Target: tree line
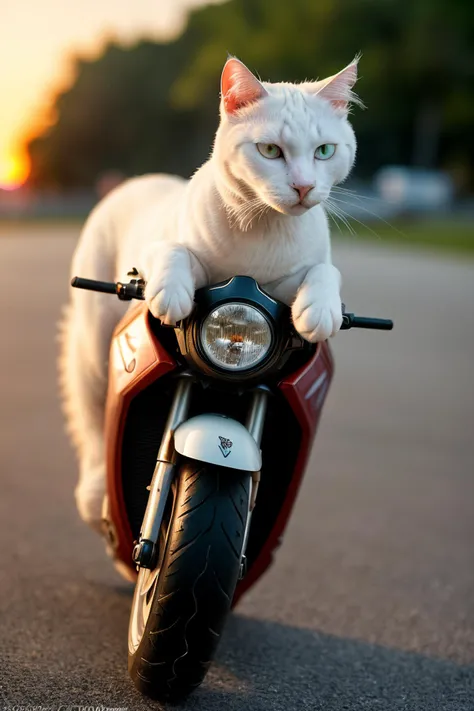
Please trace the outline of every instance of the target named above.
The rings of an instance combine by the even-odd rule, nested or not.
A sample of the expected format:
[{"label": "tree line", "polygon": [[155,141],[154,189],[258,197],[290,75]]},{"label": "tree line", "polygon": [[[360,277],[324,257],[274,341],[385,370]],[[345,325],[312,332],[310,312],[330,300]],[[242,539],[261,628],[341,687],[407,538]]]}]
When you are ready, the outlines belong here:
[{"label": "tree line", "polygon": [[265,81],[291,81],[322,78],[343,68],[358,52],[362,52],[357,90],[368,111],[355,110],[352,119],[359,140],[358,175],[368,177],[381,165],[393,163],[450,169],[462,187],[474,187],[474,3],[463,0],[248,0],[232,0],[223,4],[204,7],[192,13],[184,33],[169,43],[141,42],[127,48],[111,41],[97,60],[76,59],[75,83],[56,97],[53,109],[56,120],[46,131],[32,140],[28,146],[32,165],[31,182],[35,186],[90,187],[105,170],[116,170],[126,175],[160,171],[189,175],[208,156],[217,123],[220,72],[228,53],[238,56]]}]

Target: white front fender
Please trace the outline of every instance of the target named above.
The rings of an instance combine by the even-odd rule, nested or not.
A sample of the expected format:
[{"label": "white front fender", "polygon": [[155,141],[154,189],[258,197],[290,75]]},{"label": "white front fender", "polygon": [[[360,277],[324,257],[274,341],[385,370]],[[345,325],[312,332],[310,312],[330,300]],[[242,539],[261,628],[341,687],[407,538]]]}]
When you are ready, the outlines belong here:
[{"label": "white front fender", "polygon": [[243,425],[235,420],[218,414],[202,414],[188,420],[177,427],[174,434],[174,442],[176,451],[181,455],[200,461],[243,471],[256,472],[261,470],[261,452],[254,439]]}]

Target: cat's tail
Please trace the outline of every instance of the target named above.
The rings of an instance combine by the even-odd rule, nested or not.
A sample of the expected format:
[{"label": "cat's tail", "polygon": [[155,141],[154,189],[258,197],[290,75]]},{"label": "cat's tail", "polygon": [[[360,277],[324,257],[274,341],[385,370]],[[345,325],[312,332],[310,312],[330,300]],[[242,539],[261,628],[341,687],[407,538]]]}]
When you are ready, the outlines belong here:
[{"label": "cat's tail", "polygon": [[73,308],[70,303],[63,306],[57,328],[57,341],[59,348],[59,354],[57,363],[61,408],[65,417],[65,429],[79,457],[83,445],[81,429],[76,411],[77,405],[75,401],[73,385],[75,377],[75,356],[73,342]]}]

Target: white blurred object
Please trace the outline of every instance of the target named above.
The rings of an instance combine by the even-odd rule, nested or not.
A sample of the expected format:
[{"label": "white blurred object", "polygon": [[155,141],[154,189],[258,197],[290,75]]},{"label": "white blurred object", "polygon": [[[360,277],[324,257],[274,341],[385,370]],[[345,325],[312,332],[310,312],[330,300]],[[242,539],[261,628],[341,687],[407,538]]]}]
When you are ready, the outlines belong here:
[{"label": "white blurred object", "polygon": [[450,177],[445,172],[402,166],[387,166],[380,169],[374,177],[374,186],[381,198],[402,210],[415,211],[428,211],[445,210],[452,206],[454,198],[454,186]]}]

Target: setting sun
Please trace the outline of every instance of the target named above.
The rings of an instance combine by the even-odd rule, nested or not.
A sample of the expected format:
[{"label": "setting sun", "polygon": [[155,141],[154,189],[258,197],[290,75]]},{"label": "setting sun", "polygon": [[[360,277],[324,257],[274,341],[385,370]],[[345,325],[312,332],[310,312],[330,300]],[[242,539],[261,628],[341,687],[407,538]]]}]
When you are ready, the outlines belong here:
[{"label": "setting sun", "polygon": [[0,156],[0,189],[13,190],[22,186],[27,179],[30,171],[30,165],[28,155],[19,153],[5,156]]}]

